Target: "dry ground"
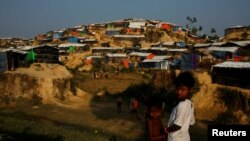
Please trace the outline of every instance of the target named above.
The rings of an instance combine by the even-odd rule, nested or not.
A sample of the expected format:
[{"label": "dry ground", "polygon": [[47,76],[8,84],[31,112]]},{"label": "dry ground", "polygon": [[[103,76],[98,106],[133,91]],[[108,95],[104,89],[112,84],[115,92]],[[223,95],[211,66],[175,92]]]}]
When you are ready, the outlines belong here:
[{"label": "dry ground", "polygon": [[[80,73],[75,76],[75,83],[81,89],[77,89],[77,96],[72,96],[66,101],[62,103],[58,103],[57,105],[45,105],[31,106],[24,101],[22,101],[17,105],[11,108],[0,108],[0,134],[6,133],[16,138],[21,141],[28,140],[55,140],[62,141],[60,140],[69,141],[111,141],[112,137],[115,137],[119,141],[128,141],[145,140],[144,127],[145,121],[143,117],[143,110],[141,106],[140,113],[141,120],[137,120],[134,116],[130,115],[128,102],[124,102],[122,110],[122,113],[118,114],[116,110],[116,106],[115,99],[110,97],[98,98],[93,97],[94,93],[104,87],[112,93],[114,93],[125,90],[130,84],[139,83],[145,79],[139,74],[123,74],[117,79],[103,79],[97,80],[92,78],[92,75],[85,73]],[[206,125],[199,121],[196,126],[191,129],[192,141],[202,141],[206,140]],[[163,119],[165,126],[167,123],[167,115],[166,113]],[[87,89],[85,93],[82,89]]]}]

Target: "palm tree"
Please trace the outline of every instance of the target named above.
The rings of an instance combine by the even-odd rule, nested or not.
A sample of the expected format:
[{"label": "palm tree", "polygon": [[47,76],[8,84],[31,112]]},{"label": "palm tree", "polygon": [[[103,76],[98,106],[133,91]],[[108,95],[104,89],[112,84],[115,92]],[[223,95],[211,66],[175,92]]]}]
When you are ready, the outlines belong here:
[{"label": "palm tree", "polygon": [[199,26],[198,31],[202,31],[203,29],[203,27],[201,26]]},{"label": "palm tree", "polygon": [[187,18],[186,18],[188,22],[191,22],[192,20],[188,15]]},{"label": "palm tree", "polygon": [[195,17],[193,17],[192,23],[196,23],[197,22],[197,18]]}]

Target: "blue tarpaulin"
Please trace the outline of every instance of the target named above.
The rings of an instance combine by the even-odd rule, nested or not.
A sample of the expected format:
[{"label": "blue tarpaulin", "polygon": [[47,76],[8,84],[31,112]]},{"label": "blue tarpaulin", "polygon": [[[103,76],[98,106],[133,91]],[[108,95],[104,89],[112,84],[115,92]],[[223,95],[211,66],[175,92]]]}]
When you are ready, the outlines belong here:
[{"label": "blue tarpaulin", "polygon": [[183,42],[176,42],[176,45],[179,47],[185,47],[185,43]]},{"label": "blue tarpaulin", "polygon": [[181,59],[181,70],[192,70],[196,69],[197,65],[197,63],[198,55],[194,54],[183,54],[182,58]]},{"label": "blue tarpaulin", "polygon": [[69,42],[74,43],[78,43],[79,39],[75,37],[69,37],[68,40]]}]

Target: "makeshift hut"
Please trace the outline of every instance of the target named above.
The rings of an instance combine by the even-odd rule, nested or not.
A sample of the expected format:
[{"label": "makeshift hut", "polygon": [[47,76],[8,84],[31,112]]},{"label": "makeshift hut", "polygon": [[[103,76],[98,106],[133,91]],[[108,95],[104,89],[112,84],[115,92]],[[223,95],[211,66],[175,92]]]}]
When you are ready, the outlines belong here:
[{"label": "makeshift hut", "polygon": [[0,53],[0,70],[1,72],[9,70],[15,70],[17,68],[21,67],[25,67],[27,65],[26,60],[26,56],[27,52],[12,48],[8,48],[10,49],[1,50]]},{"label": "makeshift hut", "polygon": [[87,51],[89,50],[89,46],[87,44],[73,43],[63,43],[65,44],[61,44],[57,47],[59,48],[59,53],[62,54],[68,54],[74,52],[82,52]]},{"label": "makeshift hut", "polygon": [[27,46],[19,49],[21,50],[29,52],[27,53],[27,57],[30,58],[31,61],[29,62],[34,62],[51,63],[58,63],[59,61],[59,48],[58,50],[57,45],[42,45],[38,46]]},{"label": "makeshift hut", "polygon": [[211,74],[213,82],[225,85],[230,85],[247,88],[250,88],[250,74],[249,76],[250,68],[250,62],[235,62],[228,61],[212,66],[211,70]]}]

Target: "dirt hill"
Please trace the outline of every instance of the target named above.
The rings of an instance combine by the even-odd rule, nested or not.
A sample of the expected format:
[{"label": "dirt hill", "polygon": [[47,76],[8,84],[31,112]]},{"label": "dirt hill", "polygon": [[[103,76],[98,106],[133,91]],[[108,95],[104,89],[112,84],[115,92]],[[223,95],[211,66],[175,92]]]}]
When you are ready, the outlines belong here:
[{"label": "dirt hill", "polygon": [[55,64],[33,64],[28,68],[20,68],[15,71],[5,73],[1,74],[1,81],[0,81],[2,93],[5,93],[0,97],[6,96],[4,97],[9,97],[9,101],[10,103],[21,98],[26,98],[34,100],[39,100],[43,103],[56,103],[61,100],[65,100],[68,97],[73,94],[71,91],[71,83],[72,76],[70,72],[63,66]]},{"label": "dirt hill", "polygon": [[[218,88],[225,88],[231,90],[235,90],[240,91],[245,93],[245,94],[250,96],[250,91],[246,89],[243,89],[234,87],[224,86],[216,84],[212,84],[211,78],[209,74],[206,72],[198,72],[194,74],[198,80],[200,85],[200,89],[198,93],[196,93],[192,99],[195,105],[196,113],[196,117],[197,119],[213,121],[222,113],[226,112],[228,108],[232,110],[232,107],[227,107],[223,101],[219,98],[219,93]],[[239,123],[244,124],[248,123],[249,119],[248,119],[246,114],[239,109],[238,111],[233,111],[233,114],[236,116]],[[230,95],[230,93],[227,94]]]}]

